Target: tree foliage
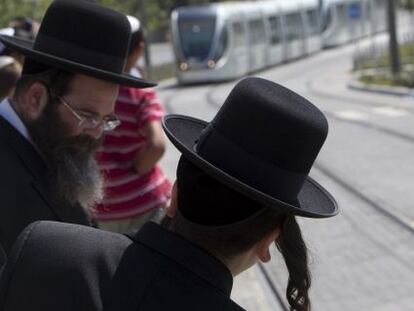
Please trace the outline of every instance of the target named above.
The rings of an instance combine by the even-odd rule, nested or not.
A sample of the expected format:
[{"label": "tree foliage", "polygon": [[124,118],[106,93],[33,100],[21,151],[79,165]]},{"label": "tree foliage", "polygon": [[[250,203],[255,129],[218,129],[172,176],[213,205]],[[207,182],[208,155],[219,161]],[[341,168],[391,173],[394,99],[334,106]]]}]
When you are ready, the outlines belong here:
[{"label": "tree foliage", "polygon": [[[182,6],[201,4],[213,2],[220,2],[216,0],[133,0],[95,0],[105,6],[107,6],[125,14],[133,15],[142,18],[143,16],[144,2],[147,6],[147,13],[148,27],[150,31],[166,31],[169,26],[169,17],[172,10],[177,7]],[[40,21],[46,9],[53,0],[0,0],[0,28],[6,27],[9,21],[16,16],[26,16]]]},{"label": "tree foliage", "polygon": [[15,17],[19,16],[23,16],[32,18],[38,20],[40,20],[43,15],[45,10],[50,4],[52,0],[0,0],[0,28],[7,27],[9,21]]},{"label": "tree foliage", "polygon": [[400,3],[402,7],[410,11],[413,11],[414,9],[414,0],[400,0]]}]

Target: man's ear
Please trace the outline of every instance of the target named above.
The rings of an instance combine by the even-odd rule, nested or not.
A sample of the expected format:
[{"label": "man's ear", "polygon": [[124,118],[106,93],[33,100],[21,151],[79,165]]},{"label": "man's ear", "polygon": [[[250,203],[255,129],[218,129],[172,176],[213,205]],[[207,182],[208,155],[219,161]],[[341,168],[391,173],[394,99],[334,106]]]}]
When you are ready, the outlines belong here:
[{"label": "man's ear", "polygon": [[48,91],[46,87],[41,83],[35,82],[27,89],[23,96],[24,103],[22,108],[23,112],[27,119],[34,120],[38,118],[41,114],[44,108],[48,102]]},{"label": "man's ear", "polygon": [[265,263],[270,261],[271,259],[270,251],[270,247],[278,238],[280,234],[280,228],[276,228],[259,241],[256,245],[255,250],[256,254],[260,261],[264,262]]},{"label": "man's ear", "polygon": [[170,203],[165,209],[166,214],[171,218],[174,218],[178,208],[177,193],[177,183],[175,180],[172,190]]}]

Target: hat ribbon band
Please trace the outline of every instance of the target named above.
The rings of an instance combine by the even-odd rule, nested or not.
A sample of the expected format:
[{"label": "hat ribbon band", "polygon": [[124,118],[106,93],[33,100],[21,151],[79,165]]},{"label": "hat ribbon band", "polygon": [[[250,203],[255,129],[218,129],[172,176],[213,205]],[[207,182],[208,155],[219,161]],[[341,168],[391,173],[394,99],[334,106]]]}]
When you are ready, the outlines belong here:
[{"label": "hat ribbon band", "polygon": [[70,42],[65,41],[40,33],[39,33],[36,38],[33,48],[36,51],[44,53],[83,65],[106,71],[117,73],[122,73],[125,63],[125,59],[116,56],[89,49]]},{"label": "hat ribbon band", "polygon": [[251,187],[277,199],[290,203],[296,199],[306,179],[307,174],[300,174],[293,172],[287,170],[270,163],[251,154],[224,136],[210,123],[202,133],[195,148],[196,152],[202,157],[223,171]]}]

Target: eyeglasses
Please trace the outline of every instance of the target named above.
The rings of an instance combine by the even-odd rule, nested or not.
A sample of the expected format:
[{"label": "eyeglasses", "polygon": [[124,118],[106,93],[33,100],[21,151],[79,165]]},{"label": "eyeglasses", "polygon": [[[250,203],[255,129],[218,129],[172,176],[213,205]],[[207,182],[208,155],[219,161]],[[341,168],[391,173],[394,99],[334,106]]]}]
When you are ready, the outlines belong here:
[{"label": "eyeglasses", "polygon": [[86,129],[95,129],[99,127],[104,131],[110,131],[114,129],[121,124],[121,121],[115,117],[106,117],[102,119],[98,119],[95,117],[84,115],[82,115],[75,110],[71,106],[63,97],[57,96],[57,99],[62,102],[64,106],[68,108],[72,113],[79,121],[77,126]]}]

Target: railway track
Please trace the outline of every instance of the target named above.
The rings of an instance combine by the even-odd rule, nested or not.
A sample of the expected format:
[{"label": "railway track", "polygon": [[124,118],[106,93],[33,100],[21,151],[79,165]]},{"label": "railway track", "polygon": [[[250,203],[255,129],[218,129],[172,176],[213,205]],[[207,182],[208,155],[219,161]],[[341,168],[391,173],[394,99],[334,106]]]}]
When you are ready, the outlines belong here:
[{"label": "railway track", "polygon": [[[316,163],[314,169],[325,175],[327,177],[334,183],[338,185],[353,196],[367,205],[376,212],[380,214],[395,225],[408,232],[414,235],[414,225],[408,219],[404,219],[402,216],[394,214],[389,207],[379,203],[374,199],[365,194],[351,183],[343,178],[342,178],[332,170],[320,163]],[[331,113],[324,112],[327,116],[343,122],[347,122],[368,129],[377,131],[381,133],[410,143],[414,143],[414,136],[407,135],[381,126],[366,122],[353,120],[351,121],[340,119],[336,117]],[[262,274],[265,285],[273,295],[279,306],[279,310],[288,311],[289,307],[286,301],[284,291],[285,289],[279,288],[273,280],[272,275],[263,264],[259,264],[259,269]],[[214,98],[213,92],[216,90],[212,86],[208,91],[205,98],[209,105],[210,105],[216,109],[220,108],[222,103],[218,103]],[[399,258],[399,261],[406,266],[412,266],[412,263],[406,262],[403,258]]]},{"label": "railway track", "polygon": [[[361,120],[347,119],[340,117],[329,111],[323,110],[324,114],[329,118],[337,121],[351,124],[381,133],[402,140],[411,144],[414,143],[414,136],[406,133],[402,133],[381,125]],[[216,109],[219,109],[222,103],[219,103],[214,100],[213,92],[215,89],[215,87],[211,87],[207,92],[206,99],[208,103]],[[373,106],[373,104],[367,105],[371,107],[383,107],[385,105],[379,104]],[[314,93],[311,89],[310,91],[313,95],[324,96],[319,93]],[[414,110],[408,110],[410,114],[414,114]],[[346,101],[343,98],[339,100]]]},{"label": "railway track", "polygon": [[[409,220],[402,217],[391,212],[389,208],[377,202],[359,190],[349,182],[342,178],[329,168],[317,162],[314,166],[315,169],[319,171],[348,192],[372,208],[397,225],[413,234],[414,234],[414,225]],[[414,136],[397,132],[390,129],[366,122],[360,121],[351,121],[340,119],[341,121],[354,124],[383,133],[408,142],[410,143],[414,143]],[[206,101],[216,109],[218,109],[221,105],[221,103],[217,103],[214,99],[212,93],[215,88],[211,87],[206,94]],[[330,117],[335,118],[332,114],[328,112],[323,112]]]},{"label": "railway track", "polygon": [[[396,106],[395,103],[391,104],[384,101],[380,102],[365,98],[363,99],[356,97],[358,96],[346,95],[332,94],[332,93],[315,88],[314,83],[310,80],[306,80],[306,88],[309,93],[320,98],[330,99],[352,105],[359,106],[363,106],[369,108],[375,108],[388,107],[395,108],[404,109],[404,111],[414,116],[414,107],[406,105],[400,105]],[[357,92],[356,90],[351,92]],[[387,96],[386,94],[382,96]]]},{"label": "railway track", "polygon": [[[399,227],[410,234],[414,234],[414,224],[400,215],[394,214],[391,208],[380,203],[376,199],[369,196],[364,193],[351,183],[340,176],[333,170],[321,163],[316,163],[314,167],[318,172],[324,175],[334,183],[364,204],[393,224]],[[388,128],[378,125],[363,121],[349,120],[340,119],[330,112],[325,112],[329,118],[359,126],[369,130],[374,130],[381,133],[404,141],[410,144],[414,142],[414,136],[398,132]],[[278,310],[288,311],[289,307],[286,302],[284,288],[279,288],[273,279],[272,274],[264,265],[260,264],[259,269],[263,276],[262,280],[278,304]],[[214,110],[218,110],[221,106],[223,102],[218,102],[216,92],[222,88],[229,88],[229,84],[225,84],[208,86],[206,91],[203,92],[203,96],[206,103],[211,106]],[[174,104],[175,100],[179,101],[179,95],[182,89],[178,89],[179,94],[173,93],[167,96],[165,102],[166,108],[169,113],[175,113]],[[397,258],[401,263],[407,266],[412,266],[412,263],[408,262],[402,258]],[[339,97],[339,100],[348,102],[349,99]],[[324,94],[317,94],[313,93],[314,96],[324,96]],[[361,106],[365,104],[361,100]],[[373,103],[367,104],[373,107]],[[364,233],[362,227],[360,232]],[[409,112],[414,114],[414,110]],[[375,240],[371,243],[377,243]],[[385,106],[381,104],[379,106]]]},{"label": "railway track", "polygon": [[[314,167],[317,170],[339,185],[347,191],[362,201],[375,211],[381,213],[385,218],[401,228],[414,235],[414,226],[409,221],[398,216],[392,213],[390,208],[389,208],[376,202],[364,194],[349,183],[339,177],[323,165],[316,163]],[[279,288],[274,280],[271,272],[263,264],[259,264],[259,268],[264,277],[265,286],[268,288],[278,303],[278,309],[275,310],[289,311],[289,307],[285,298],[284,288]],[[413,263],[395,255],[400,263],[412,269],[414,268]],[[391,253],[393,249],[386,245],[379,245]],[[372,243],[379,243],[375,241],[372,241]],[[363,230],[360,231],[364,234]]]},{"label": "railway track", "polygon": [[[398,216],[391,212],[389,208],[376,202],[376,201],[359,190],[349,182],[342,178],[329,168],[317,162],[314,166],[315,169],[319,171],[348,192],[380,213],[385,217],[399,226],[413,234],[414,234],[414,226],[408,219],[404,219],[402,216]],[[346,120],[335,117],[332,113],[323,111],[330,118],[353,124],[369,129],[374,130],[379,132],[410,143],[414,143],[414,136],[397,132],[381,126],[367,122],[352,120]],[[214,96],[212,94],[215,88],[211,86],[206,95],[206,101],[216,109],[220,108],[222,103],[218,103],[214,100]]]},{"label": "railway track", "polygon": [[[371,130],[405,141],[411,144],[414,143],[414,135],[403,133],[382,125],[376,124],[372,122],[368,122],[364,120],[350,119],[346,119],[337,115],[332,112],[324,110],[324,114],[329,118],[337,121],[351,124]],[[325,99],[330,99],[348,104],[362,106],[370,108],[376,108],[389,107],[394,108],[403,109],[404,113],[414,115],[414,109],[410,108],[395,107],[393,104],[379,103],[371,101],[365,100],[359,100],[349,96],[342,96],[340,95],[336,96],[327,92],[323,92],[318,90],[315,90],[308,81],[307,84],[307,89],[309,93],[314,97]]]}]

